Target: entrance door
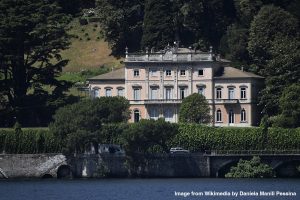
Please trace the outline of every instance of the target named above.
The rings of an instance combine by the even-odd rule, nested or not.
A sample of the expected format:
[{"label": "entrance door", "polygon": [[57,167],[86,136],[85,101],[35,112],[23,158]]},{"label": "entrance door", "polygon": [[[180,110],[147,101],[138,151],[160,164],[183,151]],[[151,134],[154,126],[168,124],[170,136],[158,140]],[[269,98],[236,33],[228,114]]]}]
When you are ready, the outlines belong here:
[{"label": "entrance door", "polygon": [[140,114],[139,110],[135,110],[134,113],[134,120],[135,124],[137,122],[139,122],[140,118]]}]

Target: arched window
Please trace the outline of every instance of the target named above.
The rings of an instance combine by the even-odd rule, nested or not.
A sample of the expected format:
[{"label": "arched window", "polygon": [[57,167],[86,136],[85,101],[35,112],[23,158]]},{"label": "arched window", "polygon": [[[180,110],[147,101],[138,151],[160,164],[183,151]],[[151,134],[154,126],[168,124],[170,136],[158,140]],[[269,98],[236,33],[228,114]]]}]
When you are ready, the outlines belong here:
[{"label": "arched window", "polygon": [[241,110],[241,122],[245,122],[246,120],[246,112],[244,108]]},{"label": "arched window", "polygon": [[140,121],[140,111],[139,110],[135,110],[134,113],[134,121],[135,123]]},{"label": "arched window", "polygon": [[216,115],[216,122],[222,122],[222,113],[220,109],[218,109]]},{"label": "arched window", "polygon": [[229,123],[232,124],[234,123],[234,114],[233,110],[230,110],[229,113]]}]

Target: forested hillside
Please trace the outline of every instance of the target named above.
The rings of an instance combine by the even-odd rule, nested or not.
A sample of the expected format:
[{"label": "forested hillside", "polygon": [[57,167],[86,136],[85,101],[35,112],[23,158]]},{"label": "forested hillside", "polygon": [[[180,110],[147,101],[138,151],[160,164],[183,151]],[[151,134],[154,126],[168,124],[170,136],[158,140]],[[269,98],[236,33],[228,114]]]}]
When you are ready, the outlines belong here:
[{"label": "forested hillside", "polygon": [[[266,126],[296,127],[300,126],[300,103],[298,94],[300,82],[300,40],[299,36],[300,0],[147,0],[36,0],[20,1],[0,0],[0,100],[1,118],[11,121],[18,121],[30,113],[35,120],[34,124],[46,124],[51,120],[51,116],[56,108],[71,101],[65,92],[73,84],[63,79],[59,79],[63,70],[72,71],[71,65],[76,66],[78,71],[93,65],[102,65],[109,56],[102,56],[108,52],[98,52],[98,33],[107,42],[111,50],[111,55],[118,58],[124,56],[125,47],[129,47],[129,52],[145,50],[146,47],[159,49],[176,41],[182,46],[203,50],[207,50],[209,46],[213,46],[214,51],[231,60],[233,66],[253,72],[266,77],[266,85],[259,97],[264,118],[261,123]],[[75,18],[88,21],[92,17],[97,28],[85,30],[75,38],[71,36],[67,29]],[[98,57],[102,60],[94,63],[83,64],[82,60],[92,61],[89,56]],[[90,48],[100,54],[93,56],[93,51],[83,57]],[[12,124],[1,121],[0,125],[10,125]],[[111,57],[113,61],[111,65],[119,62]],[[293,102],[286,106],[285,101]],[[76,30],[85,29],[84,25]],[[51,88],[51,92],[44,89]],[[82,51],[87,46],[87,51]]]},{"label": "forested hillside", "polygon": [[209,46],[213,46],[215,53],[219,53],[232,61],[232,65],[238,68],[242,68],[266,77],[266,86],[260,94],[260,104],[264,118],[265,125],[272,125],[287,127],[295,127],[300,125],[300,105],[294,99],[293,109],[283,106],[281,99],[285,99],[284,95],[293,95],[299,89],[300,79],[300,41],[299,34],[300,0],[287,0],[283,1],[271,0],[176,0],[169,1],[159,0],[140,0],[124,1],[96,0],[96,9],[100,19],[100,24],[104,31],[105,38],[111,46],[113,55],[124,55],[124,47],[128,46],[130,52],[142,50],[147,47],[159,49],[176,41],[183,46],[203,50],[207,50]]}]

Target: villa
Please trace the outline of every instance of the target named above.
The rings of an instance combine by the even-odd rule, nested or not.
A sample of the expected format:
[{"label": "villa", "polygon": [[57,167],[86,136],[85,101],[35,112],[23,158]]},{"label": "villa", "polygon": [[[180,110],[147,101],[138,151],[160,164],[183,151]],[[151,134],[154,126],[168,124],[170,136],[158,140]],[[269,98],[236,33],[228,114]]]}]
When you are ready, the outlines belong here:
[{"label": "villa", "polygon": [[235,126],[246,127],[258,125],[259,117],[259,112],[257,106],[257,96],[264,83],[264,78],[255,74],[234,68],[229,66],[230,62],[221,58],[213,53],[211,47],[209,52],[202,52],[186,48],[171,47],[169,45],[163,50],[156,52],[152,49],[149,53],[148,49],[143,53],[130,54],[126,48],[125,67],[105,74],[94,77],[89,79],[89,89],[93,97],[112,96],[123,96],[130,101],[131,117],[129,122],[137,122],[141,119],[157,119],[161,117],[170,122],[178,122],[178,117],[180,105],[183,99],[193,93],[199,93],[205,96],[211,109],[212,121],[212,126]]}]

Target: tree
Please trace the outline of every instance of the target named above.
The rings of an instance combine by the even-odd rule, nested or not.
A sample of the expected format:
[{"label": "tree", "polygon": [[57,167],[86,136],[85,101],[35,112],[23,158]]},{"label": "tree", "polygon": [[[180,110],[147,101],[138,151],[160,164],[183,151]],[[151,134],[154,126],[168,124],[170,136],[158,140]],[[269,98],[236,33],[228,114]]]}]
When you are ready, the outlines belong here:
[{"label": "tree", "polygon": [[239,24],[246,28],[249,28],[250,24],[254,17],[258,12],[263,5],[263,2],[260,0],[235,0],[235,5],[237,12],[238,19],[237,17],[237,19]]},{"label": "tree", "polygon": [[148,47],[151,48],[153,47],[157,49],[162,49],[169,43],[173,43],[174,39],[174,27],[172,9],[172,5],[170,0],[145,0],[145,13],[143,25],[142,48]]},{"label": "tree", "polygon": [[70,105],[60,108],[56,113],[53,118],[54,122],[49,126],[51,131],[61,140],[65,148],[71,152],[77,151],[82,152],[86,144],[90,144],[92,142],[101,142],[101,138],[97,137],[101,134],[101,129],[104,124],[115,122],[127,122],[129,115],[129,103],[125,98],[121,97],[102,97],[98,99],[86,100]]},{"label": "tree", "polygon": [[248,36],[248,29],[246,28],[240,27],[236,24],[232,24],[234,25],[228,26],[226,34],[226,42],[225,40],[228,49],[227,50],[228,55],[226,56],[231,60],[246,63],[249,61],[249,55],[247,50]]},{"label": "tree", "polygon": [[291,38],[296,37],[298,33],[298,24],[297,20],[289,13],[278,7],[271,5],[266,5],[268,6],[263,6],[259,12],[254,18],[251,24],[249,36],[248,48],[249,54],[252,60],[254,65],[252,67],[255,72],[263,76],[266,76],[265,68],[269,61],[273,59],[272,55],[271,50],[276,42],[286,37]]},{"label": "tree", "polygon": [[144,0],[133,0],[129,1],[121,0],[96,0],[96,7],[97,13],[100,19],[101,28],[105,38],[108,42],[111,47],[112,51],[112,55],[121,56],[125,54],[125,47],[127,47],[132,51],[140,50],[141,39],[142,35],[142,26],[144,14],[143,12],[144,8]]},{"label": "tree", "polygon": [[131,124],[126,130],[125,128],[123,135],[122,134],[123,145],[126,152],[127,158],[126,158],[129,169],[131,175],[142,175],[146,166],[147,162],[147,156],[156,153],[165,153],[169,152],[170,146],[168,145],[171,138],[177,134],[178,128],[176,124],[172,124],[164,121],[165,120],[161,118],[156,121],[154,120],[141,120],[140,122]]},{"label": "tree", "polygon": [[233,167],[229,170],[231,171],[224,176],[227,178],[263,178],[272,177],[274,176],[272,168],[269,165],[261,163],[260,157],[254,156],[250,161],[244,160],[241,159],[238,163],[236,167]]},{"label": "tree", "polygon": [[291,37],[283,37],[275,41],[274,41],[272,49],[270,51],[272,58],[268,63],[265,68],[266,80],[266,87],[261,93],[260,100],[260,104],[264,106],[264,112],[270,116],[278,115],[280,113],[279,102],[280,97],[284,89],[295,83],[299,84],[300,80],[300,40],[299,36],[293,38]]},{"label": "tree", "polygon": [[287,128],[293,128],[300,127],[300,84],[294,84],[284,89],[279,101],[280,111],[280,115],[276,116],[273,122],[273,126],[275,126]]},{"label": "tree", "polygon": [[181,122],[194,123],[210,123],[211,119],[210,113],[210,109],[208,103],[206,99],[203,95],[195,93],[182,100],[181,107],[180,105],[179,117],[179,121]]},{"label": "tree", "polygon": [[67,60],[63,60],[60,54],[61,50],[68,48],[69,42],[69,37],[65,29],[70,18],[60,12],[60,8],[56,4],[46,0],[29,0],[25,1],[7,0],[1,0],[0,5],[0,93],[2,93],[7,103],[6,110],[12,112],[11,117],[14,118],[22,124],[22,120],[32,114],[31,110],[35,107],[41,109],[46,106],[45,100],[49,99],[43,97],[48,96],[48,92],[43,89],[47,86],[52,88],[52,97],[58,97],[62,96],[62,92],[69,86],[66,82],[57,80],[56,77],[67,63]]}]

